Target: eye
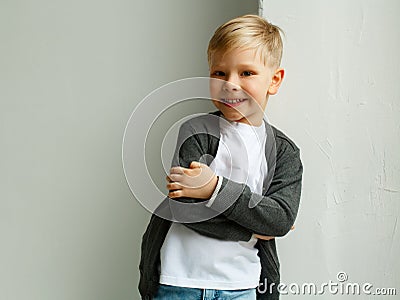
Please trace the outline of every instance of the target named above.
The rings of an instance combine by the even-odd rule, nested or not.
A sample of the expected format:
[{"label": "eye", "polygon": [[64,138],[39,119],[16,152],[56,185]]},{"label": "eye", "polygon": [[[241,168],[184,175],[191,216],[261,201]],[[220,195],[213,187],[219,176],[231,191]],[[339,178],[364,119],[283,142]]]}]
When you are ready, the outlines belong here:
[{"label": "eye", "polygon": [[219,77],[225,76],[225,73],[221,71],[214,71],[212,74],[212,76]]},{"label": "eye", "polygon": [[245,71],[243,72],[242,72],[241,76],[246,77],[254,75],[254,73],[250,71]]}]

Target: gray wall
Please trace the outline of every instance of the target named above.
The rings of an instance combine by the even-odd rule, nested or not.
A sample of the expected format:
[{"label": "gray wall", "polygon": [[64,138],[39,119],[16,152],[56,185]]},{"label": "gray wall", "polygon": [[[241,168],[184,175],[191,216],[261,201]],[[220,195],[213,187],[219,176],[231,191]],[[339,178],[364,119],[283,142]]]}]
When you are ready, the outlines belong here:
[{"label": "gray wall", "polygon": [[53,1],[49,0],[29,1],[0,1],[0,267],[0,300],[95,299],[138,299],[137,287],[140,239],[150,215],[133,197],[125,181],[121,159],[122,137],[126,123],[135,105],[153,90],[161,85],[180,78],[207,75],[206,45],[214,29],[229,18],[246,13],[257,13],[257,1],[208,0],[140,1]]},{"label": "gray wall", "polygon": [[[294,1],[286,0],[274,1],[264,0],[263,15],[282,27],[286,33],[283,66],[288,72],[278,95],[270,98],[267,113],[271,121],[295,140],[301,148],[304,167],[304,181],[302,201],[295,231],[277,242],[281,260],[282,281],[287,284],[338,282],[337,273],[345,271],[349,278],[343,283],[372,283],[371,289],[397,287],[397,296],[400,292],[400,235],[399,226],[400,204],[400,86],[398,82],[400,75],[399,1],[351,0],[328,1],[314,0]],[[382,296],[350,296],[345,299],[381,299]],[[341,299],[346,296],[324,293],[322,299]],[[309,299],[310,295],[287,297],[295,299]]]}]

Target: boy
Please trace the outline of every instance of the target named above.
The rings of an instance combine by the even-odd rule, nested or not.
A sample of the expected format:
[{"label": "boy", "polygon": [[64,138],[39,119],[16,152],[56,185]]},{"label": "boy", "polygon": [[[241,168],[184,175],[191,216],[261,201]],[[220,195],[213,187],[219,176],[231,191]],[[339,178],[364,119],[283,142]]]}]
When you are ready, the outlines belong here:
[{"label": "boy", "polygon": [[142,240],[139,289],[143,299],[278,299],[279,263],[273,236],[283,236],[291,229],[297,214],[300,199],[302,172],[299,150],[291,140],[264,120],[264,112],[269,96],[277,93],[284,76],[284,70],[279,68],[282,51],[282,43],[278,27],[255,15],[246,15],[229,21],[217,29],[209,43],[208,52],[211,97],[218,111],[208,115],[193,118],[182,125],[179,134],[177,147],[170,173],[167,177],[168,198],[159,207],[153,215]]}]

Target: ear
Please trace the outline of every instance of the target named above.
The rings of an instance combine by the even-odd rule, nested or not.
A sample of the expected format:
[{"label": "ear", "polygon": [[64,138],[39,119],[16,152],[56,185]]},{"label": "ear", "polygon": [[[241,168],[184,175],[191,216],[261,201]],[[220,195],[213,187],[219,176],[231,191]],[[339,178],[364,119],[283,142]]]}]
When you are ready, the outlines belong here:
[{"label": "ear", "polygon": [[274,72],[271,83],[268,90],[268,94],[271,95],[275,95],[278,91],[281,84],[283,80],[285,73],[284,69],[280,68]]}]

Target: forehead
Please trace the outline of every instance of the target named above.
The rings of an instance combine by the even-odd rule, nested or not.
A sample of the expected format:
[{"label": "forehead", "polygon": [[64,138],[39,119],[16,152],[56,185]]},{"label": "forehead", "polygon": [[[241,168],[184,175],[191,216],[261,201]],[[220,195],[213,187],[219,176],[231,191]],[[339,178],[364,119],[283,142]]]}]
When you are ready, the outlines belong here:
[{"label": "forehead", "polygon": [[217,50],[213,53],[210,58],[210,64],[213,66],[217,65],[222,66],[228,64],[253,65],[261,65],[265,66],[265,56],[259,48],[233,48],[235,49],[223,50]]}]

